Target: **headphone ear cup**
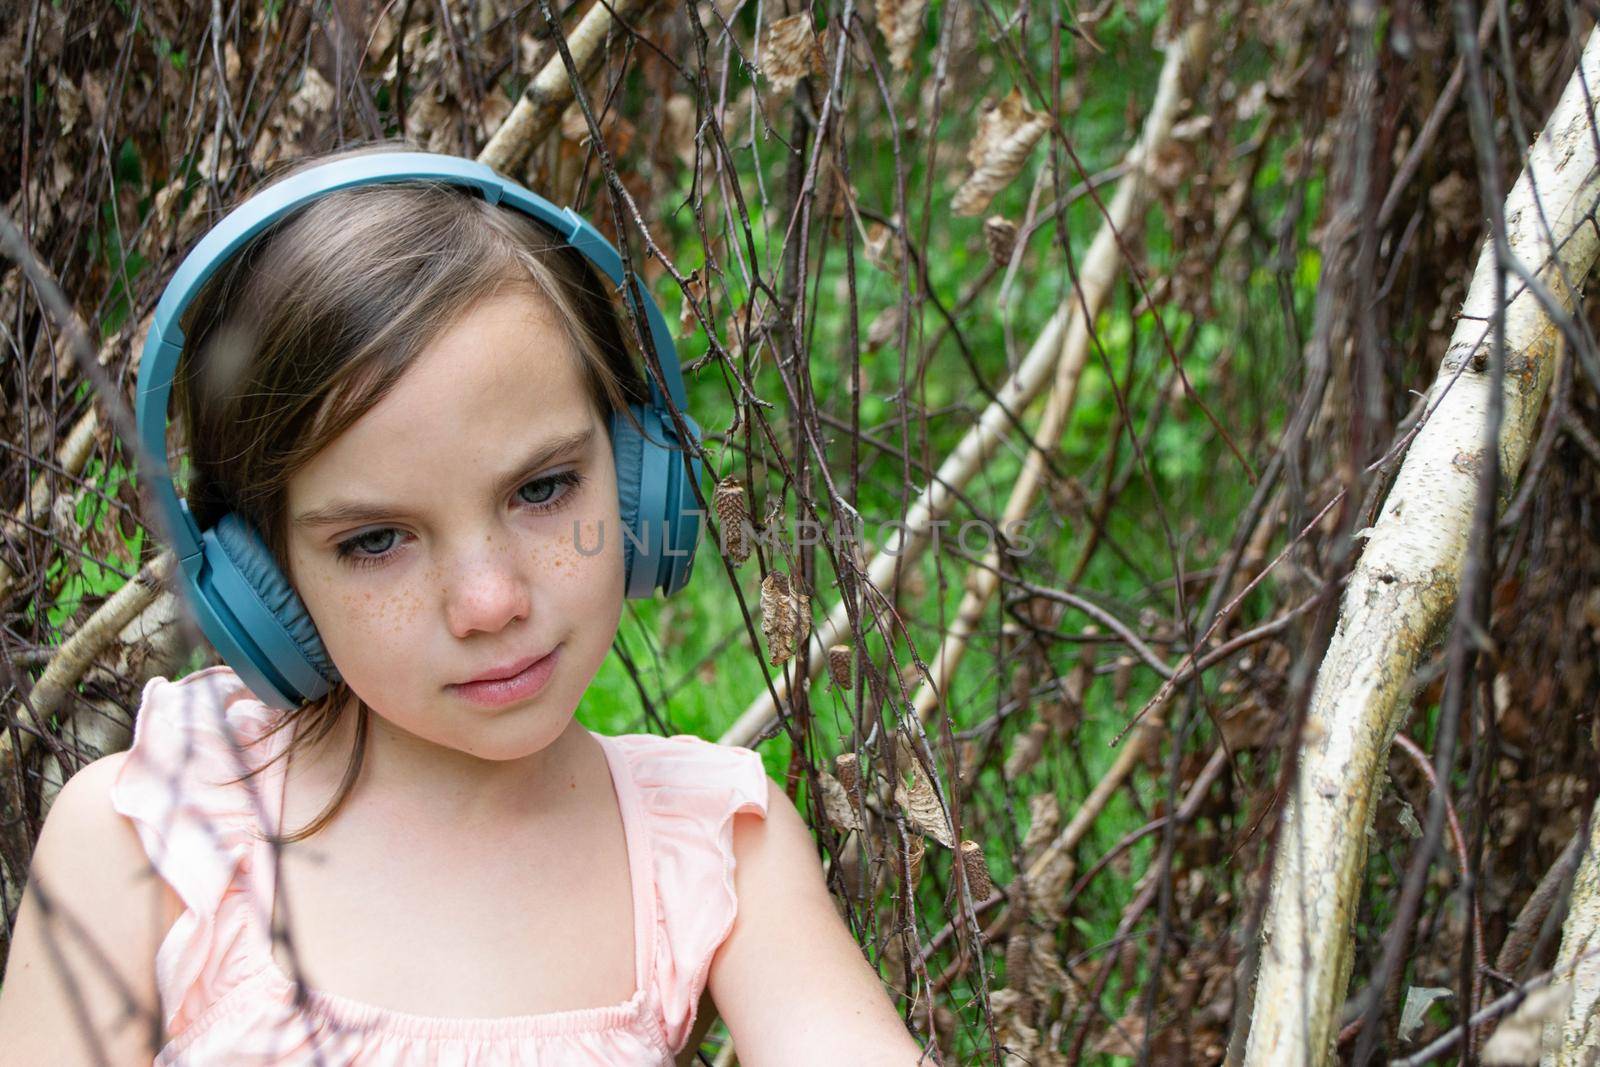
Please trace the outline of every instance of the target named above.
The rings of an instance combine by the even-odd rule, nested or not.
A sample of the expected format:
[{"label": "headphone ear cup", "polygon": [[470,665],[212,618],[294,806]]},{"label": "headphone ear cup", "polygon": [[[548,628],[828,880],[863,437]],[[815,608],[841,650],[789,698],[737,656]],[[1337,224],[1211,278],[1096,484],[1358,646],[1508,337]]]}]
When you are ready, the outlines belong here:
[{"label": "headphone ear cup", "polygon": [[[640,489],[643,476],[642,465],[643,441],[638,431],[620,411],[613,411],[610,418],[612,446],[619,502],[619,528],[617,535],[621,543],[624,566],[625,597],[650,596],[649,591],[641,593],[635,591],[634,540],[641,539],[638,526]],[[628,409],[644,423],[643,405],[634,404]]]},{"label": "headphone ear cup", "polygon": [[[659,591],[669,596],[687,583],[699,534],[699,515],[683,450],[676,445],[676,436],[668,414],[649,404],[632,404],[629,408],[645,430],[643,435],[619,412],[612,414],[613,451],[616,464],[625,569],[625,596],[644,599]],[[685,421],[698,440],[699,427],[685,415]],[[700,463],[693,459],[693,476],[699,478]]]},{"label": "headphone ear cup", "polygon": [[250,654],[263,667],[292,684],[304,699],[314,699],[341,680],[301,599],[277,565],[259,533],[237,513],[230,512],[203,535],[207,559],[211,566],[213,596],[220,597],[232,616],[243,624],[259,650]]}]

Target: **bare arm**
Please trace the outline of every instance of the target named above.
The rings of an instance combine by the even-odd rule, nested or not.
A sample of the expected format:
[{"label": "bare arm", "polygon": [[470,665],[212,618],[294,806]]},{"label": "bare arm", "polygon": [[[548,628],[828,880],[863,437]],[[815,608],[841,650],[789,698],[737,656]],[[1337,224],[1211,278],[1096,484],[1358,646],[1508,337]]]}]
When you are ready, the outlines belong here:
[{"label": "bare arm", "polygon": [[162,1041],[154,962],[160,940],[182,907],[175,894],[152,870],[132,824],[110,806],[109,787],[127,754],[117,753],[89,764],[67,782],[50,810],[34,852],[29,879],[14,926],[0,997],[0,1067],[56,1063],[91,1063],[122,1067],[149,1067]]},{"label": "bare arm", "polygon": [[905,1067],[934,1061],[917,1044],[897,1014],[880,979],[866,960],[829,897],[815,845],[803,819],[787,796],[770,780],[767,819],[751,814],[735,815],[733,840],[738,907],[734,927],[713,958],[708,985],[732,1035],[741,1064],[751,1067],[810,1064],[833,1067],[846,1063],[863,1067]]}]

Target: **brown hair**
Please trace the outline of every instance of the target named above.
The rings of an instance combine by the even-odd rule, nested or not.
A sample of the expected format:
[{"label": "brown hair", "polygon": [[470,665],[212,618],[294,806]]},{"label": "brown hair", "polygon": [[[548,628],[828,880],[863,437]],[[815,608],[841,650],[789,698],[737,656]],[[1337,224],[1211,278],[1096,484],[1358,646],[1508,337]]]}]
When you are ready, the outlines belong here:
[{"label": "brown hair", "polygon": [[[553,313],[577,354],[591,399],[609,430],[609,413],[620,412],[637,426],[626,405],[648,399],[646,382],[627,350],[614,292],[582,253],[518,210],[493,206],[468,190],[440,181],[422,180],[363,186],[326,193],[258,236],[217,270],[185,312],[182,325],[187,342],[173,381],[180,429],[185,430],[192,473],[185,494],[198,523],[206,529],[231,510],[255,526],[284,575],[292,578],[287,557],[287,484],[295,472],[385,397],[429,342],[480,300],[521,286]],[[279,844],[310,838],[336,814],[353,788],[362,767],[370,708],[341,681],[320,698],[284,714],[271,732],[306,721],[277,759],[326,737],[353,696],[357,715],[352,752],[336,794],[322,813],[302,830],[273,838]],[[265,183],[262,189],[329,160],[380,151],[417,150],[409,141],[387,140],[302,159]],[[266,769],[270,762],[232,780],[238,782]]]}]

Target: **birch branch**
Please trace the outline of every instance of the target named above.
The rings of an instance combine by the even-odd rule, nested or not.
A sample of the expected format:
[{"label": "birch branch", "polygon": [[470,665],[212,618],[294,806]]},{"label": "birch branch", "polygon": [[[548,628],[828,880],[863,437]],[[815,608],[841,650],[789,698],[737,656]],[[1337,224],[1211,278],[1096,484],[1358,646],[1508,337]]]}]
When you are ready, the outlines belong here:
[{"label": "birch branch", "polygon": [[[478,155],[477,160],[503,174],[514,175],[557,123],[563,111],[574,99],[574,88],[559,53],[552,55],[538,74],[525,88],[513,109]],[[648,12],[659,0],[596,0],[566,40],[574,62],[584,81],[591,77],[607,54],[604,44],[619,22]],[[552,32],[562,32],[558,25]]]},{"label": "birch branch", "polygon": [[[1492,343],[1489,324],[1498,302],[1505,298],[1504,418],[1499,431],[1499,458],[1508,492],[1524,465],[1551,376],[1559,328],[1535,291],[1508,270],[1505,294],[1496,294],[1494,242],[1485,241],[1450,345],[1428,397],[1429,414],[1409,450],[1342,598],[1341,615],[1312,692],[1298,774],[1285,805],[1268,906],[1254,1011],[1245,1059],[1246,1065],[1323,1064],[1332,1058],[1338,1007],[1344,999],[1352,966],[1352,932],[1376,793],[1413,667],[1447,629],[1463,573],[1493,381],[1484,357]],[[1591,34],[1578,67],[1503,206],[1510,254],[1531,271],[1564,315],[1576,298],[1569,286],[1586,277],[1595,258],[1598,232],[1592,217],[1600,184],[1589,86],[1600,85],[1600,34]]]},{"label": "birch branch", "polygon": [[[90,666],[113,642],[121,631],[151,606],[160,594],[175,558],[170,550],[166,550],[143,566],[136,576],[121,587],[63,644],[29,694],[27,704],[19,701],[15,710],[16,721],[30,725],[39,732],[48,730],[48,717],[63,706],[66,698]],[[10,731],[0,731],[0,766],[5,766],[31,748],[36,733],[25,729],[17,732],[18,744],[14,750]]]},{"label": "birch branch", "polygon": [[1559,973],[1571,972],[1572,997],[1563,1018],[1546,1022],[1542,1045],[1541,1067],[1575,1067],[1595,1063],[1600,1057],[1600,957],[1595,954],[1600,947],[1600,818],[1591,815],[1589,837],[1573,885],[1555,970]]},{"label": "birch branch", "polygon": [[[57,452],[57,461],[61,469],[72,475],[81,474],[91,454],[99,426],[98,409],[92,405],[74,425]],[[47,474],[42,473],[34,481],[26,497],[13,511],[19,528],[18,539],[26,535],[25,524],[31,522],[49,529],[53,526],[53,517],[50,505],[52,490],[51,481]],[[9,596],[18,576],[4,561],[0,559],[0,603],[4,603]]]}]

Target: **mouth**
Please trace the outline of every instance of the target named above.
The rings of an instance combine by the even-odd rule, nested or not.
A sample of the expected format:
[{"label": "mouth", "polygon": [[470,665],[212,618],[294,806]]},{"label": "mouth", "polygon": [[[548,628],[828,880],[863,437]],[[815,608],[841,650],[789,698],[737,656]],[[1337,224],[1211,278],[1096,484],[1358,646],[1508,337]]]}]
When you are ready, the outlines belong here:
[{"label": "mouth", "polygon": [[553,673],[562,645],[557,645],[547,653],[525,659],[491,670],[474,680],[449,685],[445,688],[453,694],[483,707],[496,708],[533,698],[545,687]]}]

